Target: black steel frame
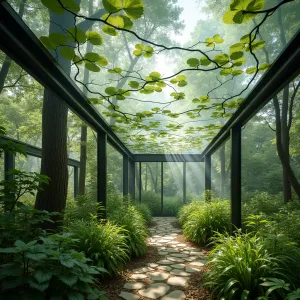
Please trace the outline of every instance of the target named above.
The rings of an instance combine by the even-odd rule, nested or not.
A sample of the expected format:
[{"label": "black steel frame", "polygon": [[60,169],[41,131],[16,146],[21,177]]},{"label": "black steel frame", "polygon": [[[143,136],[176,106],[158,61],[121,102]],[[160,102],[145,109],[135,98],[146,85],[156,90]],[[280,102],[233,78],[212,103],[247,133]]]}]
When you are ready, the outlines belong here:
[{"label": "black steel frame", "polygon": [[[6,1],[0,1],[0,48],[39,82],[44,86],[53,90],[61,99],[67,103],[70,109],[94,129],[98,134],[98,143],[99,136],[105,134],[108,142],[123,155],[123,195],[129,194],[134,195],[133,191],[134,181],[132,177],[135,172],[131,171],[129,181],[129,160],[132,169],[132,164],[139,161],[139,167],[141,172],[141,162],[161,162],[161,171],[163,171],[163,162],[179,161],[184,162],[206,162],[205,185],[207,189],[211,189],[211,155],[232,135],[231,185],[232,221],[235,226],[240,227],[241,211],[241,197],[240,193],[241,185],[240,177],[241,171],[240,156],[241,158],[240,135],[241,128],[250,119],[275,95],[294,78],[299,74],[300,58],[300,35],[299,31],[268,70],[262,77],[227,123],[223,127],[201,154],[133,154],[112,130],[109,125],[89,102],[85,96],[70,78],[65,73],[36,37]],[[102,173],[101,178],[105,188],[98,186],[98,201],[106,201],[106,184],[107,178],[103,175],[108,165],[99,160],[106,159],[106,149],[103,142],[98,149],[98,171]],[[139,201],[141,201],[141,178],[139,184]],[[12,164],[7,158],[7,165]]]}]

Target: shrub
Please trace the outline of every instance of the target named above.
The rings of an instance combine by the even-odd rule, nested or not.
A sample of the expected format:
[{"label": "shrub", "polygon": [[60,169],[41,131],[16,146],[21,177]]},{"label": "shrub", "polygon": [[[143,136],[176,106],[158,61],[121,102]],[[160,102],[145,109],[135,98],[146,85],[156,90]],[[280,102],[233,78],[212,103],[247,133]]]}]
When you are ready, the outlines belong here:
[{"label": "shrub", "polygon": [[123,228],[110,223],[100,224],[95,220],[89,220],[91,221],[78,220],[71,223],[66,231],[70,231],[77,240],[76,249],[85,253],[85,255],[93,261],[94,265],[105,268],[111,275],[123,266],[125,262],[129,259],[128,252],[129,254],[129,249],[126,243],[126,238],[127,232]]},{"label": "shrub", "polygon": [[0,266],[0,277],[1,283],[0,296],[4,299],[84,299],[84,295],[91,299],[108,299],[103,296],[104,292],[100,291],[97,287],[93,276],[107,271],[105,269],[87,265],[89,261],[82,253],[73,251],[75,240],[70,237],[70,234],[55,234],[25,243],[21,240],[15,241],[14,247],[8,248],[1,248],[0,253],[9,254],[12,262]]},{"label": "shrub", "polygon": [[153,216],[154,215],[161,215],[161,195],[157,193],[149,191],[143,191],[142,194],[142,203],[147,205],[149,208]]},{"label": "shrub", "polygon": [[179,210],[177,218],[180,225],[183,226],[187,220],[190,214],[194,212],[194,211],[198,209],[201,204],[199,201],[194,201],[193,199],[193,201],[185,205]]},{"label": "shrub", "polygon": [[[272,291],[268,290],[269,284],[268,282],[283,278],[289,280],[284,274],[285,273],[280,264],[280,259],[272,256],[266,249],[263,238],[256,235],[248,234],[244,234],[239,231],[233,236],[226,234],[216,233],[213,242],[215,247],[210,253],[208,263],[209,270],[205,276],[205,284],[213,290],[213,293],[219,292],[219,298],[223,297],[226,299],[255,299],[259,296],[264,296],[266,291],[269,295]],[[278,299],[283,299],[279,297]]]},{"label": "shrub", "polygon": [[126,238],[126,242],[129,247],[130,251],[130,255],[138,257],[143,256],[146,252],[147,246],[146,241],[148,234],[147,226],[146,222],[141,214],[136,207],[128,203],[127,205],[122,203],[118,208],[113,211],[110,211],[109,216],[109,220],[113,223],[123,227],[127,233]]},{"label": "shrub", "polygon": [[208,241],[213,235],[215,231],[222,232],[226,232],[230,227],[230,207],[228,201],[221,201],[217,200],[215,201],[202,203],[195,207],[196,209],[187,216],[187,219],[183,226],[184,235],[190,239],[198,244],[205,245]]},{"label": "shrub", "polygon": [[140,204],[136,204],[136,207],[143,217],[148,225],[151,223],[152,219],[152,214],[148,206],[148,205],[142,203]]},{"label": "shrub", "polygon": [[163,216],[176,216],[183,204],[182,201],[182,197],[178,197],[173,196],[175,197],[164,197],[163,202]]}]

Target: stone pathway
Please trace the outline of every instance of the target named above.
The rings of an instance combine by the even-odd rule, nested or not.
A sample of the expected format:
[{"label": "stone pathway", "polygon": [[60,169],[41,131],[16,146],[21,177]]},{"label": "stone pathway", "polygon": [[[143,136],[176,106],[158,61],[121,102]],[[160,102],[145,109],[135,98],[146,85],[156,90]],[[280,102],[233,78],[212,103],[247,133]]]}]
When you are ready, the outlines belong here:
[{"label": "stone pathway", "polygon": [[[157,247],[160,255],[164,255],[164,259],[150,263],[141,268],[134,270],[134,274],[130,277],[130,281],[123,286],[123,290],[120,294],[120,299],[130,300],[143,299],[158,299],[165,300],[186,299],[184,291],[188,281],[189,277],[192,273],[199,272],[206,262],[206,255],[197,248],[191,247],[184,243],[177,242],[176,238],[181,232],[181,230],[172,226],[172,223],[177,219],[169,217],[161,217],[159,218],[154,218],[154,222],[156,222],[156,226],[149,229],[150,233],[150,237],[148,241],[149,245]],[[145,279],[148,279],[145,284]]]}]

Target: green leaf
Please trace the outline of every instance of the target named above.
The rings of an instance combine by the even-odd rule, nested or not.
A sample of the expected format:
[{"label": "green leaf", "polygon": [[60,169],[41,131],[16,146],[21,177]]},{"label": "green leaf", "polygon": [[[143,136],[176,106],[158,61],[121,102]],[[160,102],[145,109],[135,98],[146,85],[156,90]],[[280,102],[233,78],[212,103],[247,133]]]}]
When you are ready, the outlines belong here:
[{"label": "green leaf", "polygon": [[41,0],[41,3],[52,12],[56,14],[63,14],[65,11],[63,7],[62,7],[58,1],[54,0]]},{"label": "green leaf", "polygon": [[254,74],[256,72],[257,68],[255,67],[249,67],[251,68],[247,68],[246,71],[247,74]]},{"label": "green leaf", "polygon": [[71,300],[84,300],[84,299],[83,295],[78,292],[73,291],[73,292],[68,293],[68,299]]},{"label": "green leaf", "polygon": [[112,74],[116,73],[118,74],[122,73],[122,69],[117,67],[113,69],[109,69],[108,72],[110,73],[114,73]]},{"label": "green leaf", "polygon": [[187,61],[187,63],[190,67],[197,68],[199,66],[200,62],[197,58],[189,58]]},{"label": "green leaf", "polygon": [[214,45],[214,39],[212,38],[206,38],[205,42],[207,47],[214,47],[215,43]]},{"label": "green leaf", "polygon": [[99,72],[100,70],[100,69],[96,64],[87,62],[86,64],[85,62],[85,68],[89,70],[90,71],[95,72]]},{"label": "green leaf", "polygon": [[84,44],[86,41],[86,36],[84,32],[80,29],[76,27],[74,28],[69,28],[68,31],[67,35],[70,41],[75,43]]},{"label": "green leaf", "polygon": [[272,64],[264,63],[262,64],[260,64],[258,68],[260,70],[258,71],[263,71],[268,69],[271,65]]},{"label": "green leaf", "polygon": [[181,80],[178,84],[179,87],[183,87],[187,85],[187,82],[185,80]]},{"label": "green leaf", "polygon": [[244,43],[236,43],[234,44],[229,47],[230,51],[230,53],[237,52],[238,52],[244,49]]},{"label": "green leaf", "polygon": [[138,49],[137,49],[133,51],[133,54],[136,56],[141,56],[142,54],[142,50]]},{"label": "green leaf", "polygon": [[117,12],[122,9],[122,0],[102,0],[103,5],[106,11],[110,13],[114,13]]},{"label": "green leaf", "polygon": [[265,4],[264,1],[265,0],[254,0],[250,2],[246,9],[248,11],[259,11],[263,9]]},{"label": "green leaf", "polygon": [[211,63],[211,62],[207,57],[203,56],[202,58],[201,56],[200,63],[201,65],[206,66],[210,65]]},{"label": "green leaf", "polygon": [[103,43],[103,39],[101,35],[97,32],[93,31],[89,31],[86,33],[87,41],[89,41],[91,44],[96,45],[101,45]]},{"label": "green leaf", "polygon": [[99,54],[92,52],[88,52],[84,55],[84,59],[90,62],[95,62],[99,60],[100,58]]},{"label": "green leaf", "polygon": [[53,45],[50,40],[47,36],[42,36],[39,38],[42,43],[46,49],[50,50],[54,50],[56,49],[56,45]]},{"label": "green leaf", "polygon": [[104,25],[102,28],[102,31],[107,34],[111,36],[116,36],[118,35],[118,31],[114,28],[113,27],[108,25]]},{"label": "green leaf", "polygon": [[123,0],[123,8],[128,17],[132,19],[137,19],[141,17],[143,15],[144,11],[144,5],[142,0]]},{"label": "green leaf", "polygon": [[224,39],[222,38],[221,37],[219,34],[216,34],[216,36],[215,34],[213,38],[215,43],[220,44],[224,42]]},{"label": "green leaf", "polygon": [[107,59],[105,57],[101,56],[99,56],[99,59],[95,62],[100,66],[106,66],[108,63]]},{"label": "green leaf", "polygon": [[250,39],[252,41],[254,39],[254,35],[252,33],[250,38],[249,34],[245,34],[247,35],[242,36],[240,40],[240,42],[246,44],[250,43]]},{"label": "green leaf", "polygon": [[122,15],[118,16],[123,19],[123,28],[129,30],[133,27],[133,23],[130,18],[124,15]]},{"label": "green leaf", "polygon": [[232,76],[237,76],[243,74],[243,70],[233,70],[232,72]]},{"label": "green leaf", "polygon": [[228,76],[228,75],[232,74],[232,68],[227,68],[229,69],[223,69],[220,71],[220,75],[224,76]]},{"label": "green leaf", "polygon": [[223,65],[227,64],[229,61],[229,56],[226,54],[219,54],[215,56],[214,61],[220,65],[222,66]]},{"label": "green leaf", "polygon": [[48,271],[42,270],[38,270],[34,272],[33,276],[37,281],[37,282],[41,284],[42,283],[48,281],[52,278],[52,273]]},{"label": "green leaf", "polygon": [[158,72],[152,72],[149,74],[152,78],[152,80],[159,80],[161,76],[162,75]]},{"label": "green leaf", "polygon": [[[251,43],[251,47],[252,51],[255,51],[264,47],[265,45],[265,41],[255,41]],[[250,51],[250,45],[249,45],[246,50],[246,51]]]},{"label": "green leaf", "polygon": [[78,280],[77,276],[71,275],[73,274],[69,274],[67,275],[59,275],[58,278],[67,285],[69,286],[73,286],[77,281]]},{"label": "green leaf", "polygon": [[49,281],[46,281],[41,283],[34,281],[36,280],[31,279],[30,281],[29,279],[29,283],[30,287],[31,287],[40,291],[43,292],[49,287]]},{"label": "green leaf", "polygon": [[117,89],[114,87],[109,87],[105,89],[105,93],[109,95],[113,95],[117,94]]},{"label": "green leaf", "polygon": [[83,62],[83,58],[82,58],[79,56],[75,55],[73,59],[73,62],[77,65],[81,65]]},{"label": "green leaf", "polygon": [[176,77],[177,81],[185,81],[186,80],[186,76],[184,75],[179,75],[177,76]]},{"label": "green leaf", "polygon": [[64,59],[69,60],[73,60],[75,56],[75,52],[73,48],[65,46],[64,46],[60,48],[60,54]]},{"label": "green leaf", "polygon": [[[78,13],[80,10],[80,6],[75,2],[77,1],[71,0],[61,0],[61,1],[66,8],[75,13]],[[56,1],[58,0],[53,0]]]},{"label": "green leaf", "polygon": [[240,58],[236,60],[235,60],[232,62],[233,66],[241,66],[245,63],[246,59],[243,57],[241,58]]},{"label": "green leaf", "polygon": [[57,33],[53,32],[55,33],[50,33],[49,35],[49,39],[51,43],[51,44],[56,45],[54,46],[65,45],[67,42],[67,38],[64,34],[58,33]]},{"label": "green leaf", "polygon": [[230,55],[230,59],[232,60],[236,60],[241,58],[242,56],[243,58],[244,52],[240,51],[236,52],[232,52]]},{"label": "green leaf", "polygon": [[121,19],[121,17],[117,15],[118,16],[114,16],[107,14],[106,14],[102,16],[102,19],[109,23],[111,25],[119,28],[123,28],[124,26],[124,21],[122,17]]},{"label": "green leaf", "polygon": [[224,15],[223,16],[223,22],[226,24],[234,24],[235,22],[234,23],[234,18],[237,12],[235,11],[226,11]]}]

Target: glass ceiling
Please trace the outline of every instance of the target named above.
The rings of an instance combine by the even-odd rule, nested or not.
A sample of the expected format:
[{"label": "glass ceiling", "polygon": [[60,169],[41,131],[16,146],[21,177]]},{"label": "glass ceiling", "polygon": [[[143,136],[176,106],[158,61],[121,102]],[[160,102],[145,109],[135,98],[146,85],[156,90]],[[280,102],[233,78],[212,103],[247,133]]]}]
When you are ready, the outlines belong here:
[{"label": "glass ceiling", "polygon": [[[55,3],[60,0],[44,0],[38,1],[28,0],[8,1],[44,45],[85,94],[128,148],[135,153],[200,153],[227,121],[268,67],[278,56],[300,27],[300,0],[295,0],[283,5],[264,20],[266,13],[257,14],[253,19],[248,14],[241,16],[250,20],[242,24],[225,24],[222,18],[230,18],[229,5],[234,9],[235,2],[247,6],[249,11],[271,8],[281,2],[276,0],[143,0],[144,10],[140,7],[141,0],[81,0],[79,13],[74,0],[61,0],[62,4],[72,11],[61,14],[49,13],[45,5],[53,11],[61,13],[61,6]],[[249,45],[249,34],[255,26],[260,26],[256,35],[252,35],[251,52]],[[113,8],[119,4],[129,8],[114,13]],[[121,31],[105,24],[101,20],[125,29],[130,31]],[[93,20],[85,19],[91,15]]]}]

